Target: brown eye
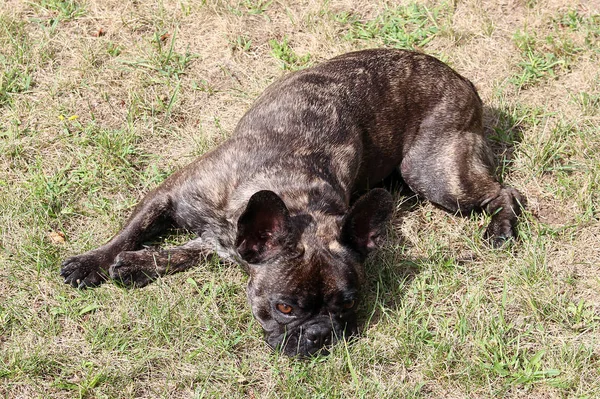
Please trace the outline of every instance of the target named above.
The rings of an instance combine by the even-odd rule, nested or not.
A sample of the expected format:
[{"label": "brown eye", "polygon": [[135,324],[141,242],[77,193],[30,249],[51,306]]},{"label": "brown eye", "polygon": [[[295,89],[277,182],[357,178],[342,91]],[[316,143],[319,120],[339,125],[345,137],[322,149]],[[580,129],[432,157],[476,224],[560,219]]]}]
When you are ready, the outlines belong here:
[{"label": "brown eye", "polygon": [[350,300],[352,301],[345,302],[343,305],[343,306],[345,309],[349,309],[353,308],[355,304],[355,300]]},{"label": "brown eye", "polygon": [[289,314],[292,312],[293,308],[290,306],[286,304],[282,303],[278,304],[277,303],[276,307],[281,313],[285,314]]}]

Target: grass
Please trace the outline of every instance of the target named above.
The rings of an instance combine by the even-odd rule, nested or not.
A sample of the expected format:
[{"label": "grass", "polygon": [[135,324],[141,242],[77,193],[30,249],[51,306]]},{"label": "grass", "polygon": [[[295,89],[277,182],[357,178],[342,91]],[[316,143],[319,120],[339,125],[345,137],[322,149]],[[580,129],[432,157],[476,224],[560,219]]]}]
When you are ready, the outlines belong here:
[{"label": "grass", "polygon": [[[310,1],[306,2],[240,1],[115,2],[46,0],[10,1],[0,11],[0,396],[10,398],[134,398],[346,397],[357,398],[592,398],[600,396],[600,142],[599,9],[573,2],[525,1],[507,8],[470,0],[458,2]],[[480,238],[488,217],[455,218],[430,205],[398,196],[398,210],[384,248],[369,261],[360,312],[362,336],[357,341],[335,347],[330,355],[299,362],[269,351],[245,301],[246,278],[240,270],[211,261],[185,273],[164,278],[141,290],[127,290],[111,283],[94,290],[76,291],[62,284],[57,272],[62,258],[97,246],[117,231],[138,199],[173,171],[222,142],[261,91],[277,77],[347,51],[376,46],[409,47],[437,55],[475,83],[485,104],[485,127],[496,154],[503,181],[521,190],[529,200],[516,244],[501,250],[490,250]],[[182,242],[187,237],[171,236],[167,243]]]},{"label": "grass", "polygon": [[578,57],[588,50],[594,51],[597,44],[600,33],[598,26],[599,19],[597,15],[585,16],[580,15],[576,10],[570,10],[557,16],[549,22],[551,28],[542,35],[536,35],[527,30],[523,31],[517,31],[513,37],[514,43],[522,51],[522,60],[518,65],[522,72],[511,81],[520,88],[525,88],[542,80],[556,78],[558,70],[570,68],[573,63],[578,61]]},{"label": "grass", "polygon": [[271,52],[272,56],[280,61],[282,69],[291,71],[301,69],[310,66],[311,55],[307,54],[303,56],[298,56],[294,50],[289,45],[287,36],[280,41],[272,39],[268,42],[272,50]]},{"label": "grass", "polygon": [[347,29],[346,38],[353,41],[371,41],[388,46],[413,49],[421,48],[431,41],[440,31],[439,23],[440,15],[447,11],[448,5],[430,7],[413,3],[409,5],[383,9],[376,17],[365,20],[358,14],[343,12],[335,15],[335,19]]}]

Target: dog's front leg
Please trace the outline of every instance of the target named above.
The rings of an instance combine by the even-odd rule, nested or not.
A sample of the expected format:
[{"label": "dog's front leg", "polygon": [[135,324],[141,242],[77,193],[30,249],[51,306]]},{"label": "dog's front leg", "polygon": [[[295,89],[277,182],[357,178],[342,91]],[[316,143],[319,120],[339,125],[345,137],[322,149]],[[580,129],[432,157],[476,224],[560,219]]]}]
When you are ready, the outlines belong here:
[{"label": "dog's front leg", "polygon": [[109,268],[110,277],[128,286],[142,287],[148,284],[160,276],[180,272],[194,266],[211,255],[212,251],[203,241],[203,239],[199,237],[179,247],[161,250],[153,249],[144,249],[136,251],[125,251],[116,256],[115,262]]},{"label": "dog's front leg", "polygon": [[76,256],[70,257],[63,262],[60,273],[66,283],[78,288],[82,288],[100,285],[108,278],[108,271],[118,254],[124,251],[132,251],[140,248],[143,242],[152,238],[172,225],[172,205],[168,185],[162,185],[147,195],[135,209],[132,215],[121,231],[117,234],[107,243],[97,248]]}]

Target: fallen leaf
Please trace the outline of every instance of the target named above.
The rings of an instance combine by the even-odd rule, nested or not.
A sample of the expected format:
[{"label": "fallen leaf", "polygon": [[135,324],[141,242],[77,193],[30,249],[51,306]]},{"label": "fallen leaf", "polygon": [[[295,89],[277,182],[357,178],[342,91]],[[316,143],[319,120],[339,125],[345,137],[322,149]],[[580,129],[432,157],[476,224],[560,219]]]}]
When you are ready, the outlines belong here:
[{"label": "fallen leaf", "polygon": [[48,234],[48,235],[50,242],[55,245],[64,244],[66,240],[65,239],[65,234],[61,232],[53,231]]}]

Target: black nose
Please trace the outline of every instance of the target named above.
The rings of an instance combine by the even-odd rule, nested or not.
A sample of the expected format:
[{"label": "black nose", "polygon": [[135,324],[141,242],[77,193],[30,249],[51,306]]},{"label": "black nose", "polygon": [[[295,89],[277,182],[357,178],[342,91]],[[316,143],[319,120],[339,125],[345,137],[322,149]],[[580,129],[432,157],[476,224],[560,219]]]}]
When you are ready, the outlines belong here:
[{"label": "black nose", "polygon": [[322,324],[314,324],[308,327],[307,327],[304,333],[307,348],[310,353],[313,353],[325,346],[331,345],[332,341],[332,327]]}]

